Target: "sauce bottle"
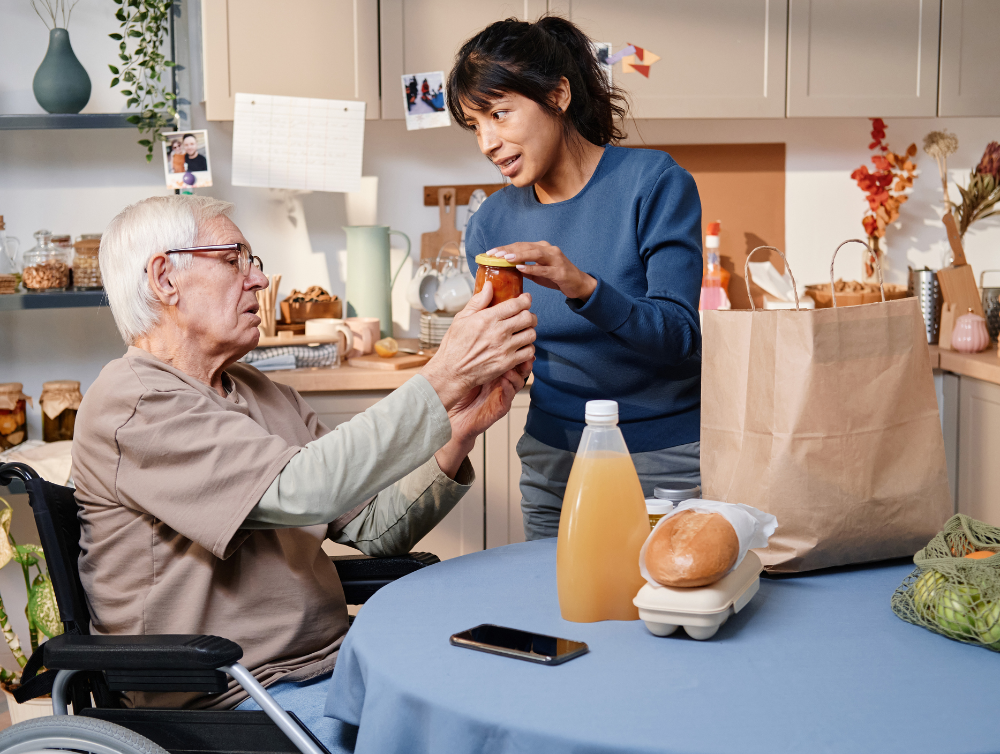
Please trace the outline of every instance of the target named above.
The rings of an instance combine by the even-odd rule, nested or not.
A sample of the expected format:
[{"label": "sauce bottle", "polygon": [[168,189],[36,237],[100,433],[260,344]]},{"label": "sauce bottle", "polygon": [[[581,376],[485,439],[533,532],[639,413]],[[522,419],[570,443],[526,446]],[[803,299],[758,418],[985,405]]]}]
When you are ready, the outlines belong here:
[{"label": "sauce bottle", "polygon": [[493,288],[493,297],[489,306],[493,306],[504,301],[518,297],[523,291],[523,276],[514,264],[502,258],[481,254],[474,257],[478,266],[477,270],[474,295],[481,291],[486,281],[491,281]]},{"label": "sauce bottle", "polygon": [[651,531],[643,491],[618,425],[618,407],[615,401],[589,401],[586,405],[586,424],[571,471],[563,501],[557,545],[557,582],[560,608],[563,619],[576,622],[592,622],[604,620],[638,620],[638,610],[631,602],[645,582],[639,571],[639,551]]}]

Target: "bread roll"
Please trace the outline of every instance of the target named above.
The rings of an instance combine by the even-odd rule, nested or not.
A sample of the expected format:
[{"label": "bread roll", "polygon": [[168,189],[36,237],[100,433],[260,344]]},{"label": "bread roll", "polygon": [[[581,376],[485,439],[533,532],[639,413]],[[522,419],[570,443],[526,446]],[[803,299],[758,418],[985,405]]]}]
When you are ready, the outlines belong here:
[{"label": "bread roll", "polygon": [[730,570],[735,563],[739,552],[738,537],[732,525],[719,513],[702,513],[686,510],[670,518],[652,534],[645,553],[646,568],[653,579],[662,585],[674,587],[692,587],[708,585],[718,580]]}]

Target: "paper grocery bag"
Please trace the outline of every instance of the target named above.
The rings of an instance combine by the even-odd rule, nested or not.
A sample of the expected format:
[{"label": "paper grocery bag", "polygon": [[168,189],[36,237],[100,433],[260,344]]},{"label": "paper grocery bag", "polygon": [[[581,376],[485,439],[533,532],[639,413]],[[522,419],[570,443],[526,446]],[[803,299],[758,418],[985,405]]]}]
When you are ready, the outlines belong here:
[{"label": "paper grocery bag", "polygon": [[944,446],[924,325],[916,297],[857,306],[809,310],[708,311],[704,313],[701,436],[702,485],[705,498],[752,506],[776,516],[779,527],[759,556],[770,572],[794,572],[911,555],[933,538],[953,511],[947,480]]}]

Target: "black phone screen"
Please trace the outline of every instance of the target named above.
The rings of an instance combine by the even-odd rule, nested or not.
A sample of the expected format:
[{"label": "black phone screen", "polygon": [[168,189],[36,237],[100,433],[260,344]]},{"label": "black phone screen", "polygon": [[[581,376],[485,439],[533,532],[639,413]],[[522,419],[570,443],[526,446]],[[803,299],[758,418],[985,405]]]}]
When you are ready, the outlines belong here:
[{"label": "black phone screen", "polygon": [[453,635],[450,642],[454,645],[550,665],[558,664],[588,652],[588,647],[585,643],[491,624],[483,624]]}]

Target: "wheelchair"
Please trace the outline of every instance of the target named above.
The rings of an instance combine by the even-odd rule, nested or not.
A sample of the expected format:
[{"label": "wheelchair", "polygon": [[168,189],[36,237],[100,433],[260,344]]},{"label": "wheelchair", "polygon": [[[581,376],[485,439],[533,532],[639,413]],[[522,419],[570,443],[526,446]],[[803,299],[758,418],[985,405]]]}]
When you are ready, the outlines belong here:
[{"label": "wheelchair", "polygon": [[[0,464],[0,486],[8,486],[17,478],[26,488],[65,632],[41,644],[28,661],[15,697],[19,703],[51,693],[55,716],[24,721],[0,733],[0,754],[37,754],[50,751],[70,751],[90,754],[331,754],[295,715],[282,709],[241,663],[242,648],[232,640],[210,635],[90,635],[90,616],[78,569],[80,527],[74,490],[44,481],[25,463]],[[385,584],[440,561],[429,553],[412,553],[399,557],[375,558],[362,555],[332,558],[349,604],[362,604]],[[227,688],[227,676],[233,678],[258,704],[262,711],[123,708],[121,692],[136,691],[223,693]],[[68,703],[73,704],[73,715],[68,715]]]}]

